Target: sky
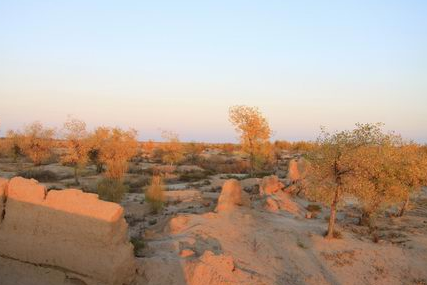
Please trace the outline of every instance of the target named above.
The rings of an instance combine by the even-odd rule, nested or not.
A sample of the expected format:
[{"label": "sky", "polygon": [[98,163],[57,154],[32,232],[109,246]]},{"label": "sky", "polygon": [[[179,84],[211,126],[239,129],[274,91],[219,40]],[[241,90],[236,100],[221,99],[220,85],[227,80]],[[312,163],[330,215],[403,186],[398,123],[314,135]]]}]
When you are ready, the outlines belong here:
[{"label": "sky", "polygon": [[427,144],[427,0],[407,0],[267,1],[236,0],[196,1],[109,1],[105,0],[45,1],[0,0],[0,137],[9,129],[17,129],[36,120],[59,129],[69,114],[85,121],[90,129],[102,125],[137,129],[140,139],[159,139],[163,129],[178,132],[183,141],[234,142],[237,136],[228,120],[228,108],[234,105],[257,106],[269,121],[274,133],[273,139],[310,140],[317,138],[322,125],[332,131],[352,128],[356,122],[384,122],[386,130],[393,130],[410,139]]}]

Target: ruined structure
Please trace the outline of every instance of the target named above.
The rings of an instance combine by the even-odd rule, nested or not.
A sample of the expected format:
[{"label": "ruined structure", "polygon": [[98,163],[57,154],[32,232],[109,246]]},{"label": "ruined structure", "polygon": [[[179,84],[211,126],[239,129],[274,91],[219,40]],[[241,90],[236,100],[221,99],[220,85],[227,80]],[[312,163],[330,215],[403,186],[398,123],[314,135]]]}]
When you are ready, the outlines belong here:
[{"label": "ruined structure", "polygon": [[51,267],[72,273],[88,283],[92,280],[106,284],[127,284],[131,282],[135,273],[135,263],[133,253],[133,246],[128,242],[127,225],[123,217],[123,208],[117,204],[98,200],[97,194],[88,194],[76,189],[46,191],[45,187],[32,180],[17,177],[8,181],[4,179],[0,180],[0,211],[3,213],[0,218],[0,256],[13,259],[32,264]]}]

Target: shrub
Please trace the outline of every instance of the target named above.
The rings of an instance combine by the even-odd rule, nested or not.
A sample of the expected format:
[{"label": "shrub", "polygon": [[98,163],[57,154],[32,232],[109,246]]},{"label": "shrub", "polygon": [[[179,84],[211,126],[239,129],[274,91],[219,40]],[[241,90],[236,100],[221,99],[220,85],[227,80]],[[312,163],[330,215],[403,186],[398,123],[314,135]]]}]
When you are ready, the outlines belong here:
[{"label": "shrub", "polygon": [[98,182],[97,185],[97,192],[99,196],[102,200],[114,202],[118,203],[119,202],[120,202],[125,192],[126,193],[128,189],[120,180],[119,180],[108,178],[104,178]]},{"label": "shrub", "polygon": [[35,169],[30,169],[28,170],[23,170],[18,172],[17,175],[28,179],[34,179],[40,182],[54,182],[58,180],[58,176],[53,172],[49,170]]},{"label": "shrub", "polygon": [[139,257],[139,251],[145,247],[145,243],[143,239],[141,238],[132,237],[130,241],[133,245],[134,249],[134,255],[138,257]]},{"label": "shrub", "polygon": [[152,181],[151,184],[145,193],[145,198],[147,202],[151,205],[152,210],[156,213],[160,211],[163,207],[164,201],[165,200],[164,195],[164,188],[161,177],[157,175],[156,175],[152,177]]},{"label": "shrub", "polygon": [[307,205],[306,209],[311,212],[320,212],[321,210],[321,206],[319,205],[314,204],[310,204],[308,205]]},{"label": "shrub", "polygon": [[140,192],[142,187],[149,185],[150,181],[149,177],[143,176],[141,178],[140,176],[137,180],[125,182],[129,187],[129,192],[133,193],[137,193]]},{"label": "shrub", "polygon": [[194,171],[190,172],[182,173],[179,178],[180,181],[187,182],[193,182],[205,179],[209,176],[210,173],[206,171]]}]

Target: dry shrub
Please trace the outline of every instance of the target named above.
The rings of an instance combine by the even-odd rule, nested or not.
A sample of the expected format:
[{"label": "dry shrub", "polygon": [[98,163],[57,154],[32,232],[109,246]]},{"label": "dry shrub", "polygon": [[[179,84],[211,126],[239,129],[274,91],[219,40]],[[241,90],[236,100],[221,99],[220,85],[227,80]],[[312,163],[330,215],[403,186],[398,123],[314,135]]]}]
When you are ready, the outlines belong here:
[{"label": "dry shrub", "polygon": [[19,176],[29,179],[34,179],[40,182],[53,182],[58,181],[58,176],[53,172],[49,170],[35,169],[30,169],[26,170],[18,171],[17,176]]},{"label": "dry shrub", "polygon": [[128,161],[137,153],[138,143],[136,139],[136,131],[134,130],[125,131],[119,128],[98,128],[90,137],[90,149],[89,154],[97,165],[97,169],[99,165],[105,165],[107,168],[105,175],[109,178],[120,180],[126,172],[128,168]]},{"label": "dry shrub", "polygon": [[97,192],[99,196],[102,200],[119,203],[122,199],[123,195],[128,191],[127,187],[119,180],[108,178],[104,178],[98,182],[97,185]]},{"label": "dry shrub", "polygon": [[244,174],[249,173],[250,169],[250,163],[244,160],[227,158],[223,156],[219,155],[213,155],[208,158],[202,158],[198,161],[197,165],[206,170],[212,173],[227,173]]},{"label": "dry shrub", "polygon": [[55,133],[53,129],[46,128],[39,122],[35,122],[26,127],[21,141],[20,146],[24,153],[26,155],[32,160],[35,165],[40,165],[51,157],[52,153],[52,149],[54,145],[54,141],[53,138]]},{"label": "dry shrub", "polygon": [[164,201],[165,201],[164,192],[165,191],[162,180],[161,176],[155,174],[152,178],[151,184],[145,193],[145,198],[146,200],[150,205],[152,209],[155,213],[159,212],[163,207]]}]

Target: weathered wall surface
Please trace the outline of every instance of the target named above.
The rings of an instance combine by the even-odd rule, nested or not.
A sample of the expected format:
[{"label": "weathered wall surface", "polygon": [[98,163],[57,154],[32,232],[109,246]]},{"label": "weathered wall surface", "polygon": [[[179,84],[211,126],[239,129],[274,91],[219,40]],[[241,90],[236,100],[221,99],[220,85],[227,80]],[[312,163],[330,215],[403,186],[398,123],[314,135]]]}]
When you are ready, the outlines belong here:
[{"label": "weathered wall surface", "polygon": [[[131,282],[135,272],[135,264],[132,245],[128,242],[127,225],[123,217],[123,208],[117,204],[98,200],[97,195],[85,193],[79,190],[70,189],[58,191],[54,190],[47,192],[45,188],[36,181],[18,177],[10,180],[7,187],[3,187],[3,193],[7,192],[7,200],[4,204],[4,219],[0,223],[0,255],[35,264],[58,267],[78,274],[82,276],[101,281],[107,284],[125,284]],[[6,183],[0,181],[0,198],[2,194],[2,185]]]}]

